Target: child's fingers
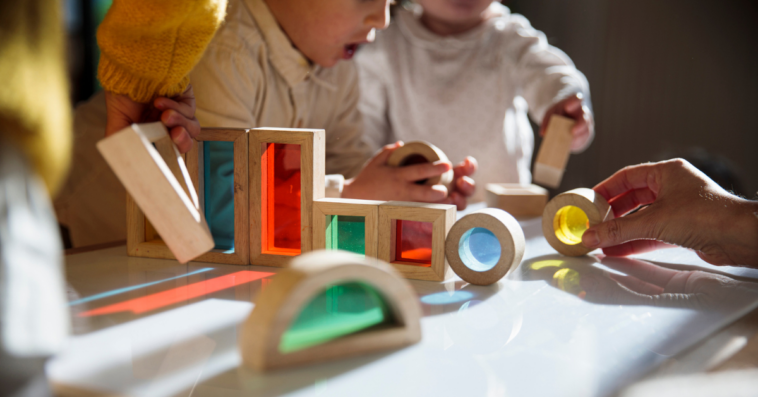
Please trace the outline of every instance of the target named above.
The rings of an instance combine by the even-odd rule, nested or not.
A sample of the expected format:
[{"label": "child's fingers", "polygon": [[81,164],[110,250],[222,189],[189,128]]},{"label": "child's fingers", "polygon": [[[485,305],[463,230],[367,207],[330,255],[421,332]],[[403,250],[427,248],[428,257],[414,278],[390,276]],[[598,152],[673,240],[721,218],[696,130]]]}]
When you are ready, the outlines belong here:
[{"label": "child's fingers", "polygon": [[448,197],[451,201],[451,205],[452,204],[456,205],[458,211],[463,210],[465,209],[467,205],[467,201],[465,197],[458,192],[454,191],[454,192],[449,193]]},{"label": "child's fingers", "polygon": [[448,192],[446,187],[442,185],[435,185],[431,186],[427,185],[423,185],[409,184],[407,190],[411,201],[420,202],[438,202],[447,198]]},{"label": "child's fingers", "polygon": [[473,195],[475,191],[475,181],[471,178],[466,176],[462,176],[462,177],[454,179],[454,191],[459,193],[464,197],[468,197]]},{"label": "child's fingers", "polygon": [[450,170],[453,166],[448,162],[438,161],[433,163],[424,163],[405,166],[397,168],[396,171],[400,179],[404,181],[411,182],[419,181],[440,175]]},{"label": "child's fingers", "polygon": [[154,106],[158,109],[165,112],[167,110],[171,109],[179,113],[186,118],[193,119],[195,115],[194,99],[192,99],[192,103],[187,103],[187,99],[185,102],[177,101],[164,97],[159,97],[154,100]]},{"label": "child's fingers", "polygon": [[177,126],[170,129],[170,135],[172,140],[175,144],[180,153],[187,153],[191,149],[192,145],[192,139],[190,135],[186,129],[182,126]]},{"label": "child's fingers", "polygon": [[167,109],[161,115],[161,121],[169,128],[180,126],[185,128],[184,129],[188,132],[192,138],[196,137],[200,132],[201,128],[199,122],[195,119],[188,118],[179,112],[173,109]]},{"label": "child's fingers", "polygon": [[470,176],[474,174],[478,168],[478,163],[475,158],[471,156],[467,156],[464,160],[453,168],[454,174],[454,178],[458,178],[462,176]]},{"label": "child's fingers", "polygon": [[397,141],[397,142],[383,146],[381,150],[368,162],[367,167],[371,166],[372,167],[385,166],[392,152],[403,145],[403,141]]}]

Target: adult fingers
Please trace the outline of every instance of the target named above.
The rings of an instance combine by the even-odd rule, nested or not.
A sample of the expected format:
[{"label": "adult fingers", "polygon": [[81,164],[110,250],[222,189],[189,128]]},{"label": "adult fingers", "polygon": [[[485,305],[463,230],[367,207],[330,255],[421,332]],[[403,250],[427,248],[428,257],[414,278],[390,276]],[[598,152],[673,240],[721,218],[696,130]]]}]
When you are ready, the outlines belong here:
[{"label": "adult fingers", "polygon": [[475,191],[475,181],[467,176],[462,176],[462,177],[454,179],[453,184],[454,182],[454,192],[458,193],[464,197],[469,197],[473,195]]},{"label": "adult fingers", "polygon": [[613,199],[610,204],[614,212],[614,216],[617,217],[624,215],[630,211],[635,209],[642,205],[646,205],[655,202],[656,196],[649,188],[641,188],[628,191]]},{"label": "adult fingers", "polygon": [[617,218],[601,223],[590,228],[582,235],[582,244],[590,248],[602,248],[616,246],[633,240],[648,239],[655,239],[654,228],[656,211],[649,209],[625,217]]},{"label": "adult fingers", "polygon": [[618,171],[611,176],[594,187],[595,192],[599,194],[609,201],[615,197],[634,189],[648,188],[656,195],[659,193],[661,184],[660,168],[659,164],[648,163],[632,166],[628,166]]},{"label": "adult fingers", "polygon": [[441,175],[449,170],[453,167],[449,162],[438,161],[433,163],[426,163],[416,164],[400,167],[396,169],[400,179],[409,182],[418,181]]},{"label": "adult fingers", "polygon": [[407,190],[409,196],[411,201],[420,202],[438,202],[448,197],[448,192],[446,187],[442,185],[425,185],[409,184]]},{"label": "adult fingers", "polygon": [[655,240],[634,240],[615,246],[607,247],[603,248],[603,253],[608,256],[615,257],[627,256],[637,254],[654,251],[659,249],[677,247],[674,245]]},{"label": "adult fingers", "polygon": [[187,153],[191,149],[192,145],[192,139],[190,135],[187,131],[183,126],[177,126],[172,128],[171,128],[169,132],[172,140],[177,147],[180,153]]}]

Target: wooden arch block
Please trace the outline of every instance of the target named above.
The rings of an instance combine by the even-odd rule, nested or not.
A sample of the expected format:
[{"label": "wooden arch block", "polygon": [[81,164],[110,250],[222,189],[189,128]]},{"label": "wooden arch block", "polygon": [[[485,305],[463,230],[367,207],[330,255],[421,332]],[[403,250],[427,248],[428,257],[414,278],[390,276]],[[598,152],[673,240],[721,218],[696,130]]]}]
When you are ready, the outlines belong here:
[{"label": "wooden arch block", "polygon": [[556,115],[553,115],[550,120],[542,143],[539,150],[535,161],[533,173],[533,180],[537,183],[550,187],[555,188],[559,187],[569,158],[572,138],[571,130],[575,123],[572,119]]},{"label": "wooden arch block", "polygon": [[[414,141],[406,143],[401,147],[394,150],[387,161],[387,165],[395,167],[399,167],[424,162],[449,161],[448,158],[442,150],[430,143],[422,141]],[[443,174],[426,180],[417,182],[427,185],[434,185],[439,184],[449,186],[453,179],[453,170],[451,169]]]},{"label": "wooden arch block", "polygon": [[436,281],[442,281],[446,278],[449,267],[445,259],[445,240],[449,231],[456,219],[456,207],[452,205],[390,201],[379,206],[378,258],[389,263],[406,278],[412,279]]},{"label": "wooden arch block", "polygon": [[505,211],[494,208],[487,208],[469,214],[463,217],[454,224],[447,237],[445,248],[445,253],[451,268],[460,278],[469,283],[477,285],[489,285],[497,282],[520,264],[525,251],[525,237],[522,229],[516,219]]},{"label": "wooden arch block", "polygon": [[[362,200],[354,199],[325,198],[314,202],[313,223],[313,249],[331,249],[335,246],[339,249],[345,249],[336,244],[342,237],[341,228],[345,226],[339,219],[340,215],[352,220],[356,217],[363,218],[363,252],[356,252],[352,246],[359,246],[359,243],[351,244],[346,250],[369,257],[377,258],[378,244],[378,220],[379,206],[383,201]],[[356,231],[359,235],[353,238],[360,238],[360,231]],[[353,222],[360,225],[360,222]],[[350,233],[351,229],[345,232]],[[351,227],[356,228],[348,223]]]},{"label": "wooden arch block", "polygon": [[541,216],[548,201],[548,191],[541,187],[533,184],[527,185],[504,183],[491,183],[486,185],[486,200],[488,207],[501,209],[516,217],[534,217]]},{"label": "wooden arch block", "polygon": [[605,199],[591,189],[585,188],[578,188],[558,195],[549,202],[544,211],[542,221],[543,233],[549,244],[558,252],[567,256],[582,256],[593,250],[582,245],[581,237],[586,229],[613,218],[613,212]]},{"label": "wooden arch block", "polygon": [[252,194],[250,201],[250,263],[254,265],[274,266],[281,267],[286,265],[292,257],[312,250],[313,236],[312,220],[313,216],[313,201],[324,198],[325,192],[325,130],[305,129],[291,129],[257,128],[250,131],[249,142],[250,186]]},{"label": "wooden arch block", "polygon": [[[271,282],[258,296],[254,310],[243,324],[239,337],[241,355],[246,365],[261,371],[318,362],[406,346],[418,342],[421,338],[420,324],[421,310],[415,291],[387,264],[372,258],[363,258],[343,251],[317,251],[293,259],[289,267],[276,275]],[[356,300],[350,300],[350,296],[330,292],[334,287],[349,285],[350,282],[370,287],[386,305],[382,308],[361,312],[362,327],[353,327],[350,332],[330,335],[293,348],[294,333],[287,334],[299,320],[304,308],[314,309],[313,299],[320,294],[327,294],[330,314],[342,312],[342,307],[338,297],[344,296],[350,306],[356,307]],[[306,334],[319,334],[318,323],[311,323],[315,328],[306,329]],[[338,317],[330,317],[333,322]]]},{"label": "wooden arch block", "polygon": [[[98,142],[98,149],[130,195],[127,201],[127,249],[129,255],[160,258],[175,258],[183,264],[212,249],[214,244],[206,223],[199,209],[198,197],[183,160],[162,123],[134,124],[117,133]],[[145,215],[163,238],[161,242],[145,242]]]},{"label": "wooden arch block", "polygon": [[209,179],[214,177],[205,170],[205,160],[206,145],[210,145],[210,142],[229,142],[233,148],[233,178],[230,182],[233,193],[233,214],[234,245],[233,250],[218,248],[198,257],[195,261],[242,265],[250,265],[249,208],[249,129],[235,129],[203,128],[186,157],[187,168],[200,198],[201,207],[206,219],[210,223],[208,212],[209,206],[208,199],[205,194],[209,190],[211,181],[206,179],[207,174]]}]

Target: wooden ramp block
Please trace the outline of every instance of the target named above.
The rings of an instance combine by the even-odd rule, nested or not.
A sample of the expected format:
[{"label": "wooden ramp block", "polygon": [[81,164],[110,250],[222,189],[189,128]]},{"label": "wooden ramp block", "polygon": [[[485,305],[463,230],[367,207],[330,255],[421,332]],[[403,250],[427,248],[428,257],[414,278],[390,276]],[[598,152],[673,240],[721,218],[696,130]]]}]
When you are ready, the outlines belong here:
[{"label": "wooden ramp block", "polygon": [[[127,247],[129,255],[163,258],[175,258],[183,264],[213,248],[213,240],[199,208],[198,198],[182,158],[169,136],[165,126],[159,123],[135,124],[97,143],[98,149],[130,195],[127,202]],[[146,225],[142,210],[163,239],[161,243],[144,246]]]},{"label": "wooden ramp block", "polygon": [[527,185],[504,183],[491,183],[486,185],[486,200],[488,207],[501,209],[516,217],[534,217],[542,215],[544,209],[548,201],[548,191],[541,187],[533,184]]},{"label": "wooden ramp block", "polygon": [[254,310],[243,324],[239,336],[239,345],[244,364],[260,371],[296,366],[402,347],[416,343],[421,339],[420,318],[422,313],[415,291],[387,264],[373,258],[364,258],[342,251],[316,251],[293,259],[289,267],[277,274],[256,299]]},{"label": "wooden ramp block", "polygon": [[451,268],[460,278],[469,283],[477,285],[489,285],[497,282],[520,264],[525,250],[525,239],[523,231],[516,219],[505,211],[494,208],[487,208],[468,214],[455,223],[449,233],[446,241],[445,252]]},{"label": "wooden ramp block", "polygon": [[405,278],[412,279],[436,281],[443,281],[447,276],[449,266],[445,258],[445,240],[449,231],[456,219],[456,207],[451,205],[390,201],[379,206],[378,258],[389,263],[402,274]]},{"label": "wooden ramp block", "polygon": [[613,218],[613,212],[605,199],[591,189],[585,188],[578,188],[558,195],[549,202],[544,211],[542,221],[543,234],[551,246],[560,253],[567,256],[582,256],[593,250],[581,244],[582,235],[588,228]]},{"label": "wooden ramp block", "polygon": [[[387,165],[395,167],[400,167],[413,164],[428,162],[445,161],[449,162],[448,158],[442,150],[430,143],[422,141],[414,141],[406,143],[401,147],[393,151],[388,160]],[[453,177],[453,171],[452,169],[439,176],[416,182],[417,183],[427,185],[435,185],[439,184],[448,186],[452,183]]]},{"label": "wooden ramp block", "polygon": [[335,249],[346,250],[357,254],[376,258],[378,249],[378,218],[379,206],[383,201],[362,200],[354,199],[324,198],[314,202],[313,223],[313,250],[324,249],[330,250]]},{"label": "wooden ramp block", "polygon": [[550,120],[542,143],[538,152],[533,171],[533,181],[540,184],[553,188],[559,187],[561,181],[569,158],[572,138],[571,130],[575,123],[572,119],[566,118],[561,116],[553,115]]}]

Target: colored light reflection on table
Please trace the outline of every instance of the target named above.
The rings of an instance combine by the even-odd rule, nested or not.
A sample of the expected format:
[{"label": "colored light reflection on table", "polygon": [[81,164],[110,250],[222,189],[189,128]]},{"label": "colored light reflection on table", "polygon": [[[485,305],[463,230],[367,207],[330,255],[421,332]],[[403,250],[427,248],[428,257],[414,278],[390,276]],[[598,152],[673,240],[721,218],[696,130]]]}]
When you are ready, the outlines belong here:
[{"label": "colored light reflection on table", "polygon": [[282,255],[299,255],[301,251],[301,180],[300,145],[273,143],[263,143],[261,160],[262,176],[262,247],[263,253]]},{"label": "colored light reflection on table", "polygon": [[136,314],[140,314],[223,290],[274,275],[274,273],[251,271],[240,271],[234,273],[195,283],[161,292],[83,312],[78,314],[79,317],[86,317],[130,311]]},{"label": "colored light reflection on table", "polygon": [[223,141],[205,141],[203,145],[203,181],[204,189],[205,217],[215,243],[215,249],[233,251],[234,245],[234,143]]},{"label": "colored light reflection on table", "polygon": [[585,212],[581,209],[575,206],[564,206],[556,214],[553,221],[553,225],[555,234],[558,239],[565,244],[570,245],[576,245],[581,243],[584,232],[589,228],[589,220]]},{"label": "colored light reflection on table", "polygon": [[291,326],[282,336],[279,349],[283,353],[289,353],[320,344],[373,327],[385,324],[392,324],[396,321],[389,311],[387,305],[381,295],[372,287],[366,284],[358,282],[350,282],[331,286],[315,296],[302,310]]},{"label": "colored light reflection on table", "polygon": [[471,269],[478,272],[484,272],[493,268],[499,261],[501,254],[501,248],[500,243],[497,238],[492,232],[485,228],[475,227],[465,232],[461,237],[459,243],[459,255],[464,264]]},{"label": "colored light reflection on table", "polygon": [[326,228],[325,232],[326,236],[326,250],[332,250],[340,249],[365,256],[365,217],[361,216],[326,215]]},{"label": "colored light reflection on table", "polygon": [[425,222],[402,220],[396,220],[396,235],[395,258],[395,262],[407,262],[418,266],[431,267],[432,247],[432,238],[433,224],[430,222]]},{"label": "colored light reflection on table", "polygon": [[585,298],[586,294],[580,284],[581,277],[580,273],[573,269],[567,268],[562,268],[554,273],[552,284],[557,288],[568,293],[575,295],[581,298]]}]

